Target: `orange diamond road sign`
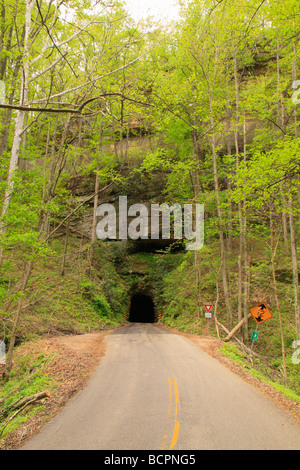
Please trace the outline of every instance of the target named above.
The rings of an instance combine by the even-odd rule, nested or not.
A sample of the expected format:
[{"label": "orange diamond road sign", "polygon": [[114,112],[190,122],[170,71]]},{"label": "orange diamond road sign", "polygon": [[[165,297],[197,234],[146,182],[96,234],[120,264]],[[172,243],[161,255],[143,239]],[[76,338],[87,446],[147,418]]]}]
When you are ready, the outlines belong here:
[{"label": "orange diamond road sign", "polygon": [[250,309],[250,312],[254,318],[257,324],[260,324],[273,317],[272,316],[272,315],[265,303],[261,303],[255,306]]}]

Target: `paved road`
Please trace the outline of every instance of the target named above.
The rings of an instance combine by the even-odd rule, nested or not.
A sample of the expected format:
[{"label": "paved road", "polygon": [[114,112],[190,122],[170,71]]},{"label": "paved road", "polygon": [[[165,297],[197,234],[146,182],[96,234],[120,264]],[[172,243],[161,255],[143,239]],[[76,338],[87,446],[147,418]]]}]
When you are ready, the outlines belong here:
[{"label": "paved road", "polygon": [[204,352],[195,344],[183,336],[170,333],[154,325],[134,323],[118,329],[107,337],[107,352],[86,388],[73,397],[61,413],[43,428],[41,432],[27,443],[22,449],[53,449],[149,450],[173,450],[274,449],[300,449],[300,425],[289,415],[276,406],[273,402]]}]

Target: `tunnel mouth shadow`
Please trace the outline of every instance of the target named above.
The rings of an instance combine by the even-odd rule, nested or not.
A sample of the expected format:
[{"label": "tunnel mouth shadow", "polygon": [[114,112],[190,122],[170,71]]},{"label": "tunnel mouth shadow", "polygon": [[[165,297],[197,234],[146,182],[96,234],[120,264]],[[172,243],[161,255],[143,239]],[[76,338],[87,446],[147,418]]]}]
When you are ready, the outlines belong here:
[{"label": "tunnel mouth shadow", "polygon": [[155,323],[156,321],[155,308],[152,296],[146,293],[142,292],[137,292],[132,295],[131,299],[129,315],[128,322],[151,323]]}]

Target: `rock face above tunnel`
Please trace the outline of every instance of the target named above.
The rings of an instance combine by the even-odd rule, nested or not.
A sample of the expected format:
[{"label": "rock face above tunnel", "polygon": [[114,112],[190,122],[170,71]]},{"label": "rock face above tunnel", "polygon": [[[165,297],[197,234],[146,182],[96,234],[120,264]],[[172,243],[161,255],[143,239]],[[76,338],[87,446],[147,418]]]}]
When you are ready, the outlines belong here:
[{"label": "rock face above tunnel", "polygon": [[[151,174],[151,178],[147,173],[143,174],[137,181],[131,176],[128,168],[124,168],[121,172],[127,179],[126,185],[121,183],[117,183],[110,186],[99,195],[98,206],[102,204],[108,204],[114,206],[116,213],[116,220],[117,232],[116,241],[119,242],[120,202],[120,198],[126,196],[128,208],[135,204],[142,204],[147,211],[148,216],[145,220],[148,230],[144,237],[132,240],[128,236],[128,250],[134,252],[152,252],[157,250],[164,249],[176,241],[172,238],[164,239],[160,236],[161,232],[161,220],[159,226],[159,232],[156,238],[152,236],[151,227],[151,204],[164,204],[164,192],[166,181],[166,175],[159,172]],[[71,217],[69,223],[69,230],[73,233],[91,240],[92,234],[94,202],[90,195],[93,195],[96,175],[92,174],[88,176],[73,178],[69,187],[76,198],[76,203],[84,204],[84,211]],[[136,218],[128,215],[127,220],[127,232],[130,223]],[[97,216],[97,224],[101,218]]]},{"label": "rock face above tunnel", "polygon": [[[156,170],[136,172],[131,170],[138,169],[141,163],[139,159],[130,161],[125,156],[128,150],[134,151],[141,155],[147,155],[148,152],[153,151],[153,140],[152,133],[156,130],[147,128],[144,124],[141,115],[127,123],[127,131],[122,138],[116,137],[113,145],[103,146],[103,151],[113,153],[120,162],[116,169],[124,179],[113,184],[99,194],[99,205],[105,203],[114,204],[118,211],[118,197],[124,195],[128,196],[128,204],[141,203],[146,205],[149,210],[150,204],[155,203],[161,204],[165,202],[165,188],[168,177],[168,171]],[[82,203],[84,210],[74,213],[69,220],[69,230],[78,236],[88,239],[92,237],[94,199],[92,197],[95,191],[95,171],[88,174],[76,174],[69,180],[67,189],[71,191],[74,198],[74,207]],[[174,244],[174,240],[150,239],[150,233],[148,239],[137,240],[132,245],[133,251],[154,251],[158,249],[163,249]],[[216,140],[216,146],[220,148],[219,155],[227,155],[230,149],[235,153],[235,142],[236,134],[232,132],[228,135],[219,134],[215,136]],[[255,134],[255,129],[262,124],[250,117],[246,119],[247,143],[250,144]],[[82,150],[81,165],[90,163],[88,151]],[[240,127],[238,133],[239,145],[243,146],[243,127]],[[65,232],[64,224],[60,231],[56,231],[57,236]],[[62,213],[62,218],[68,215]]]},{"label": "rock face above tunnel", "polygon": [[143,292],[137,292],[132,295],[131,299],[129,316],[128,320],[131,322],[154,323],[156,320],[155,309],[153,300],[151,295]]}]

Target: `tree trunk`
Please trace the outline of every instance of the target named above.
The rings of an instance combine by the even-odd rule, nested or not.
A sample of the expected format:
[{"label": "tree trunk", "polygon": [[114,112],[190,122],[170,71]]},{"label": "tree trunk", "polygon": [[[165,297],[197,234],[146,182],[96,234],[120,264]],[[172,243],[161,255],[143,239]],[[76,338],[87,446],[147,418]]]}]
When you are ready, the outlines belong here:
[{"label": "tree trunk", "polygon": [[[242,311],[243,289],[242,258],[243,260],[243,230],[242,209],[242,205],[240,201],[238,201],[238,211],[240,240],[239,245],[238,268],[238,307],[237,311],[238,321],[240,322],[242,318]],[[233,54],[234,62],[234,72],[235,94],[235,113],[234,136],[235,145],[236,161],[236,174],[238,174],[239,168],[239,157],[240,159],[239,151],[238,132],[240,120],[239,113],[239,82],[238,77],[237,54],[237,48],[235,45]]]},{"label": "tree trunk", "polygon": [[[7,215],[11,199],[14,186],[14,174],[18,167],[19,150],[21,144],[24,120],[25,116],[25,111],[19,109],[17,112],[14,135],[8,172],[6,189],[4,195],[4,202],[1,211],[1,219]],[[28,104],[28,91],[29,69],[29,54],[30,40],[31,22],[32,10],[34,2],[33,0],[26,0],[25,27],[23,58],[23,70],[21,86],[20,101],[20,105],[24,106]],[[0,236],[3,236],[6,230],[2,220],[0,224]],[[0,252],[0,265],[3,255],[3,249]]]},{"label": "tree trunk", "polygon": [[[12,368],[12,362],[14,346],[15,346],[16,334],[20,316],[22,310],[23,302],[22,296],[18,301],[17,311],[16,312],[13,321],[13,325],[12,330],[10,336],[10,340],[8,349],[6,357],[6,361],[4,371],[4,375],[8,375]],[[33,266],[33,262],[29,261],[27,265],[22,284],[20,291],[21,293],[25,292],[32,270]]]},{"label": "tree trunk", "polygon": [[[69,233],[69,226],[70,218],[68,217],[67,221],[66,226],[65,241],[64,246],[64,250],[62,264],[61,272],[61,276],[64,276],[65,273],[66,259],[68,245]],[[70,205],[69,204],[68,212],[68,216],[70,215],[70,210],[71,212]]]},{"label": "tree trunk", "polygon": [[[294,57],[292,74],[292,78],[293,82],[297,79],[297,39],[295,39],[294,42],[293,47]],[[297,112],[297,108],[296,106],[293,113],[294,115],[294,129],[295,137],[297,140],[298,136],[298,131]],[[294,25],[294,32],[295,30],[295,23]]]},{"label": "tree trunk", "polygon": [[[193,182],[194,200],[196,205],[198,203],[199,195],[199,172],[198,165],[199,167],[198,156],[198,145],[197,141],[198,137],[195,129],[192,131],[193,151],[193,156],[195,167],[194,171],[192,173],[193,178]],[[195,273],[196,296],[197,306],[197,314],[198,320],[200,317],[201,308],[200,291],[200,284],[201,276],[199,255],[196,249],[195,251],[194,257]],[[194,126],[197,126],[197,121],[195,111],[194,114]]]},{"label": "tree trunk", "polygon": [[95,193],[93,211],[92,231],[91,240],[91,244],[89,252],[89,261],[90,267],[92,266],[93,254],[94,245],[96,240],[96,234],[97,216],[97,212],[99,196],[98,197],[99,191],[99,177],[100,163],[103,141],[103,118],[101,118],[99,138],[98,151],[98,156],[96,172],[95,179]]},{"label": "tree trunk", "polygon": [[[10,129],[12,117],[12,109],[7,109],[7,110],[3,124],[3,127],[1,135],[0,146],[0,155],[3,155],[5,151],[6,152],[8,148],[9,136]],[[8,103],[9,105],[13,105],[14,98],[15,94],[16,83],[19,72],[21,65],[21,58],[19,57],[16,62],[13,73],[12,82],[12,90],[9,97]],[[23,37],[22,42],[24,39]]]},{"label": "tree trunk", "polygon": [[292,197],[290,194],[289,199],[289,210],[290,232],[290,238],[291,246],[292,262],[293,274],[294,296],[295,320],[296,330],[299,340],[300,338],[300,332],[299,327],[300,323],[299,306],[299,295],[298,290],[299,286],[298,277],[298,264],[297,253],[296,242],[294,222],[293,209],[293,204]]},{"label": "tree trunk", "polygon": [[284,378],[285,386],[288,386],[287,372],[286,365],[286,358],[284,338],[283,324],[279,299],[277,287],[276,276],[275,265],[274,261],[276,254],[277,247],[274,246],[274,228],[272,210],[271,208],[270,215],[270,221],[271,243],[271,260],[272,272],[274,292],[277,310],[278,311],[280,328],[281,342],[282,356],[283,374]]},{"label": "tree trunk", "polygon": [[[214,183],[214,187],[216,196],[217,210],[218,225],[219,233],[221,256],[221,264],[223,287],[228,319],[230,326],[232,325],[232,308],[229,290],[228,282],[228,278],[226,268],[226,261],[225,252],[226,254],[224,233],[222,223],[222,213],[220,197],[220,193],[218,175],[217,161],[217,157],[214,130],[211,138],[211,143],[213,163]],[[212,96],[209,96],[210,104],[210,121],[211,129],[214,129],[214,123],[212,101]]]},{"label": "tree trunk", "polygon": [[[244,339],[248,339],[248,318],[249,309],[248,302],[249,298],[250,282],[250,269],[248,257],[247,236],[247,206],[246,199],[244,196],[243,201],[243,211],[242,218],[243,216],[242,225],[242,242],[244,262],[244,313],[243,317],[245,321],[244,322]],[[247,157],[247,151],[246,128],[246,116],[244,112],[244,123],[243,127],[244,141],[244,147],[243,151],[244,153],[244,162],[246,165]]]}]

